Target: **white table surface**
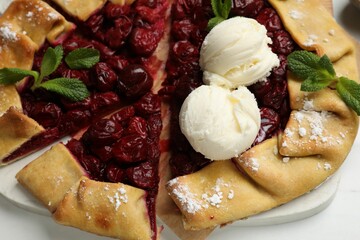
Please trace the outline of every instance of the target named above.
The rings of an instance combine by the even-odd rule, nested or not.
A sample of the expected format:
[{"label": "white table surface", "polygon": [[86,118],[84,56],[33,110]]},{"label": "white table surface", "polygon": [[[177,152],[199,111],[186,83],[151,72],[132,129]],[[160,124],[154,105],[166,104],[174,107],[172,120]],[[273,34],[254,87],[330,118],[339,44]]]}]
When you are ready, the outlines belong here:
[{"label": "white table surface", "polygon": [[[348,158],[340,169],[341,177],[339,188],[334,200],[328,208],[316,215],[306,219],[289,223],[276,225],[256,227],[227,227],[213,233],[209,239],[212,240],[238,239],[265,240],[305,240],[320,240],[324,239],[329,240],[360,240],[360,137],[358,137]],[[50,218],[25,211],[15,206],[0,196],[0,240],[20,240],[24,239],[31,240],[93,240],[108,239],[84,233],[78,230],[61,226],[53,222]],[[360,41],[360,11],[349,5],[348,0],[333,0],[334,6],[334,14],[336,19],[353,37]],[[166,239],[174,239],[170,234]],[[4,0],[0,0],[0,4]]]}]

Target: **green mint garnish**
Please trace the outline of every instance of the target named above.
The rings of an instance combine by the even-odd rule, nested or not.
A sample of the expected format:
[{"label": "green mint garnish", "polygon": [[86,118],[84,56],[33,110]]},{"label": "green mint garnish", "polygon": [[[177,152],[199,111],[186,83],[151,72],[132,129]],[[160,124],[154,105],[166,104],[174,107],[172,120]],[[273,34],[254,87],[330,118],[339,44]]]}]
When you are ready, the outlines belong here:
[{"label": "green mint garnish", "polygon": [[84,99],[89,96],[89,93],[86,87],[83,83],[83,82],[78,79],[74,78],[57,78],[49,81],[44,82],[40,84],[40,87],[47,89],[49,91],[55,92],[73,101],[80,101]]},{"label": "green mint garnish", "polygon": [[343,77],[339,77],[337,76],[332,63],[326,54],[320,57],[313,53],[306,51],[295,51],[288,56],[288,68],[294,75],[303,80],[301,87],[302,91],[312,92],[321,90],[329,86],[335,86],[340,98],[360,116],[360,85],[356,81]]},{"label": "green mint garnish", "polygon": [[19,68],[2,68],[4,69],[0,69],[0,84],[14,84],[19,81],[28,76],[33,76],[35,79],[39,77],[39,73],[35,71],[18,69]]},{"label": "green mint garnish", "polygon": [[[70,78],[59,78],[48,80],[43,82],[44,78],[52,74],[59,66],[63,58],[63,50],[61,46],[58,46],[54,48],[49,47],[46,51],[42,60],[40,68],[40,72],[29,70],[24,70],[16,68],[6,68],[0,69],[0,84],[14,84],[26,77],[30,76],[34,77],[34,83],[31,89],[34,90],[38,88],[43,88],[61,95],[73,101],[80,101],[89,96],[89,92],[83,82],[78,79]],[[94,49],[81,48],[73,51],[68,54],[70,64],[68,63],[69,67],[73,69],[85,68],[89,68],[96,64],[99,61],[100,57],[99,51]]]},{"label": "green mint garnish", "polygon": [[231,11],[232,1],[230,0],[211,0],[212,9],[215,16],[211,19],[209,20],[208,25],[208,30],[210,30],[214,27],[221,22],[225,20],[229,17],[230,9]]},{"label": "green mint garnish", "polygon": [[96,64],[100,59],[100,55],[99,51],[95,49],[85,48],[80,48],[71,52],[65,57],[65,61],[70,68],[73,69],[77,69],[90,68]]}]

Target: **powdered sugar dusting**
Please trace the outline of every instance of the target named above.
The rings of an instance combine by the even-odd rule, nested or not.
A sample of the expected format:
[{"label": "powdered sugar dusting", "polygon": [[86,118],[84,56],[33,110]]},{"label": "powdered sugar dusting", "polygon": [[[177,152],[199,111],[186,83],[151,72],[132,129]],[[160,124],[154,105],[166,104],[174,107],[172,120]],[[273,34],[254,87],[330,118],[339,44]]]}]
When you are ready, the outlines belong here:
[{"label": "powdered sugar dusting", "polygon": [[109,202],[115,205],[115,210],[117,211],[122,204],[123,203],[125,203],[125,205],[128,201],[128,196],[126,194],[126,189],[122,187],[121,187],[117,189],[117,190],[113,196],[107,196]]},{"label": "powdered sugar dusting", "polygon": [[302,19],[304,14],[301,12],[297,10],[291,10],[289,13],[290,17],[295,20]]},{"label": "powdered sugar dusting", "polygon": [[304,46],[308,46],[308,47],[313,45],[317,43],[318,36],[314,34],[309,34],[308,37],[303,44]]},{"label": "powdered sugar dusting", "polygon": [[18,40],[17,34],[12,29],[12,25],[8,23],[6,23],[1,26],[0,27],[0,37],[7,41],[11,41],[13,42]]},{"label": "powdered sugar dusting", "polygon": [[191,193],[190,189],[185,185],[180,185],[173,189],[172,193],[179,201],[181,205],[187,213],[194,214],[203,208],[201,202],[198,201],[195,194]]}]

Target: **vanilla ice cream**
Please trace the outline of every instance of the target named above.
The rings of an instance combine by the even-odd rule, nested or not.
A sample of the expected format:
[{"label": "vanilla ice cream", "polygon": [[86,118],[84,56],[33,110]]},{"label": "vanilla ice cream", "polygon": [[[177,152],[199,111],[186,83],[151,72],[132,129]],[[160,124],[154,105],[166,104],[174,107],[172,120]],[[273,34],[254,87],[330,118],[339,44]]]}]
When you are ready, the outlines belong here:
[{"label": "vanilla ice cream", "polygon": [[184,102],[181,109],[179,121],[182,133],[185,135],[195,151],[202,153],[205,157],[214,160],[225,160],[237,156],[250,147],[256,137],[260,127],[260,112],[253,94],[245,87],[240,87],[234,91],[216,86],[210,86],[204,85],[191,92]]},{"label": "vanilla ice cream", "polygon": [[205,74],[203,79],[205,84],[222,86],[227,88],[234,89],[240,86],[248,86],[269,76],[271,69],[279,65],[279,60],[276,54],[273,53],[268,45],[272,43],[271,39],[266,35],[267,31],[265,27],[253,19],[242,17],[235,17],[224,21],[214,27],[206,37],[201,48],[200,55],[200,65]]}]

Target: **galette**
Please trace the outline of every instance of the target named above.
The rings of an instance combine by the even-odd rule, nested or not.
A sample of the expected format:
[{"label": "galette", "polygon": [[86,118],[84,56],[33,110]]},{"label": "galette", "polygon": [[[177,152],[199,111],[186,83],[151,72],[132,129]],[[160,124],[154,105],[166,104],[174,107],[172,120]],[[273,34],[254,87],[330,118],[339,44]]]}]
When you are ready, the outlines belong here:
[{"label": "galette", "polygon": [[[1,165],[7,165],[51,144],[50,149],[20,170],[16,176],[18,182],[47,208],[58,223],[100,235],[121,239],[159,239],[162,228],[156,222],[157,216],[182,239],[205,239],[214,228],[266,211],[286,203],[314,189],[337,171],[350,151],[358,130],[358,117],[341,90],[330,82],[325,87],[323,78],[294,69],[311,65],[322,70],[339,82],[350,79],[359,80],[353,42],[318,1],[290,0],[236,0],[232,1],[184,0],[93,0],[85,2],[80,0],[14,0],[0,18],[0,151]],[[322,88],[315,88],[314,81],[320,79]]]}]

